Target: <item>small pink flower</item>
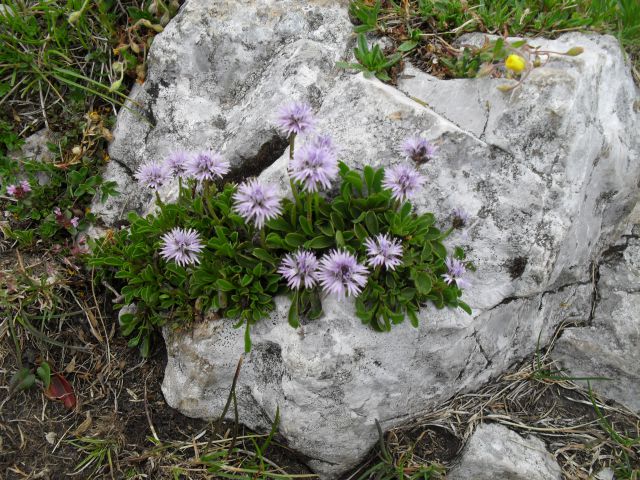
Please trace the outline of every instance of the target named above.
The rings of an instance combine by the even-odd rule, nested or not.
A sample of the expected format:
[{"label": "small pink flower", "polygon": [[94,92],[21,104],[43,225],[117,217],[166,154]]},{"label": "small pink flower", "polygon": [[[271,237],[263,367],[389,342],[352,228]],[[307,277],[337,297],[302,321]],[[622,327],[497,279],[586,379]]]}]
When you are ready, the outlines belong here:
[{"label": "small pink flower", "polygon": [[15,196],[17,192],[19,187],[18,187],[15,185],[8,185],[6,191],[8,196]]},{"label": "small pink flower", "polygon": [[79,218],[77,217],[73,217],[70,221],[71,225],[75,228],[77,228],[79,223]]},{"label": "small pink flower", "polygon": [[29,182],[25,180],[23,180],[20,182],[20,186],[22,187],[23,192],[25,192],[26,193],[31,191],[31,188]]}]

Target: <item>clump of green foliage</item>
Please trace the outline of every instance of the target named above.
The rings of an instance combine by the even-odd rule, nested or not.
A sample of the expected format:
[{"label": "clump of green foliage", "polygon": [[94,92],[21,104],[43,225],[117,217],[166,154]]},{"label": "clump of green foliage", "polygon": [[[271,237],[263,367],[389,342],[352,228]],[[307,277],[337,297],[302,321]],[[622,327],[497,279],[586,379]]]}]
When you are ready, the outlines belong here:
[{"label": "clump of green foliage", "polygon": [[388,70],[401,60],[402,55],[397,52],[387,57],[383,52],[379,45],[375,45],[370,49],[363,34],[359,34],[357,46],[354,50],[354,55],[359,63],[338,62],[337,65],[342,68],[355,69],[364,72],[365,77],[369,78],[375,75],[379,79],[385,81],[391,81]]},{"label": "clump of green foliage", "polygon": [[456,38],[465,33],[480,32],[506,37],[511,36],[556,36],[567,31],[588,30],[615,35],[635,63],[636,75],[639,80],[638,65],[640,58],[640,3],[635,0],[523,0],[518,1],[506,0],[489,1],[479,0],[410,0],[404,1],[384,0],[353,0],[350,4],[350,13],[355,24],[354,29],[355,33],[375,32],[396,39],[397,51],[408,57],[428,63],[431,73],[445,77],[473,77],[479,70],[479,65],[487,60],[485,50],[457,49],[452,46]]},{"label": "clump of green foliage", "polygon": [[[121,314],[122,334],[131,336],[130,345],[139,347],[143,355],[150,354],[153,336],[161,326],[181,327],[212,312],[217,316],[235,319],[236,327],[245,326],[245,348],[250,349],[250,327],[274,310],[274,295],[289,293],[286,283],[277,271],[283,256],[302,248],[320,255],[337,248],[349,252],[364,260],[367,255],[363,240],[386,232],[402,241],[404,252],[401,266],[393,270],[376,269],[369,275],[367,284],[356,300],[357,316],[377,331],[387,331],[407,317],[417,327],[419,309],[430,302],[437,307],[460,307],[470,313],[469,307],[460,299],[461,289],[445,282],[447,251],[442,242],[453,230],[439,231],[433,213],[416,214],[409,202],[400,203],[381,185],[385,170],[367,167],[360,173],[340,163],[339,194],[332,198],[316,195],[313,201],[284,200],[282,215],[267,222],[264,228],[256,230],[233,210],[233,197],[238,187],[229,183],[217,192],[212,185],[198,193],[194,180],[189,180],[182,186],[176,204],[157,203],[157,213],[141,217],[134,213],[129,214],[130,226],[96,242],[90,264],[123,283],[121,306],[135,304],[137,312]],[[159,254],[163,235],[175,227],[196,230],[207,241],[198,266],[182,266],[164,260]],[[322,290],[317,287],[295,292],[288,322],[297,327],[300,317],[314,319],[322,314]],[[456,259],[464,259],[463,249],[457,248],[453,254]]]},{"label": "clump of green foliage", "polygon": [[[22,248],[31,247],[39,243],[50,245],[55,242],[63,242],[95,221],[95,217],[86,207],[97,193],[103,200],[117,194],[115,182],[104,181],[101,175],[94,172],[102,162],[89,152],[85,156],[81,146],[71,162],[64,162],[58,153],[66,140],[62,139],[60,143],[48,143],[52,159],[44,160],[10,158],[8,150],[0,150],[0,210],[3,214],[3,222],[0,226],[5,237],[15,240]],[[14,134],[8,129],[1,137],[5,146],[16,148],[23,142],[14,140]],[[30,190],[22,195],[16,196],[9,193],[11,186],[21,182],[27,182]],[[84,127],[84,131],[95,128],[96,123],[89,118]]]}]

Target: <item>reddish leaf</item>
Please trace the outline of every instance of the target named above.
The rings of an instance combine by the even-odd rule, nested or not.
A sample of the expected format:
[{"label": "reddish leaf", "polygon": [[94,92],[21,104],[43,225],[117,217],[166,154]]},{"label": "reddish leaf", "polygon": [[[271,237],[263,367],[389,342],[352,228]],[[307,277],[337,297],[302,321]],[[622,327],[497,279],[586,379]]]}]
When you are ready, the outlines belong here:
[{"label": "reddish leaf", "polygon": [[51,375],[51,382],[48,389],[46,389],[44,393],[49,399],[62,401],[67,409],[73,409],[76,404],[76,398],[73,391],[73,388],[63,375],[57,373]]}]

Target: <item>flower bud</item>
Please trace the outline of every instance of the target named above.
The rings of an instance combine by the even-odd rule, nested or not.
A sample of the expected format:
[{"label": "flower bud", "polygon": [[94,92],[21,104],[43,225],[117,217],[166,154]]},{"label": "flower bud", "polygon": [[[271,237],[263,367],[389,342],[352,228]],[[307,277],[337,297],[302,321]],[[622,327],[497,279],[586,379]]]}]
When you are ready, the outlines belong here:
[{"label": "flower bud", "polygon": [[81,16],[83,12],[81,11],[75,11],[71,13],[68,18],[68,21],[70,25],[74,25],[77,23]]},{"label": "flower bud", "polygon": [[119,79],[114,82],[113,82],[109,88],[109,91],[112,92],[119,90],[122,84],[122,80],[120,79]]},{"label": "flower bud", "polygon": [[568,50],[565,54],[565,55],[572,56],[577,56],[583,53],[584,51],[585,50],[581,47],[572,47],[572,48]]}]

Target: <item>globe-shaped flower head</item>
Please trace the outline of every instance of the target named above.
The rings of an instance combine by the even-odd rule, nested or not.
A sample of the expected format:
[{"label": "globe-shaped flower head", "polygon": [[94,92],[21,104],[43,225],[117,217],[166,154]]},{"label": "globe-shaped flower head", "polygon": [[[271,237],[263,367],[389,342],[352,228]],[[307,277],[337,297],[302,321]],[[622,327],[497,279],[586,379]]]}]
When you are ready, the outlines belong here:
[{"label": "globe-shaped flower head", "polygon": [[366,267],[358,263],[357,258],[346,251],[333,250],[321,258],[320,265],[319,280],[324,290],[328,293],[335,294],[341,297],[359,295],[366,284],[368,271]]},{"label": "globe-shaped flower head", "polygon": [[419,164],[427,162],[433,158],[437,152],[437,148],[428,141],[422,138],[416,137],[409,137],[401,144],[401,152],[409,158]]},{"label": "globe-shaped flower head", "polygon": [[454,281],[459,288],[467,288],[471,285],[469,281],[463,278],[466,273],[466,268],[463,262],[458,259],[450,257],[447,257],[445,261],[448,271],[448,273],[442,275],[446,283],[451,285]]},{"label": "globe-shaped flower head", "polygon": [[297,135],[311,131],[316,123],[312,113],[311,107],[305,103],[291,103],[281,107],[278,111],[276,121],[276,123],[281,132],[288,135],[295,134]]},{"label": "globe-shaped flower head", "polygon": [[191,159],[191,155],[187,152],[183,150],[178,150],[169,154],[169,155],[165,160],[165,167],[169,170],[170,174],[181,177],[187,173],[187,167],[188,163]]},{"label": "globe-shaped flower head", "polygon": [[233,197],[234,201],[234,210],[248,222],[252,222],[259,230],[263,227],[266,221],[277,217],[282,212],[281,201],[281,197],[274,186],[268,185],[261,185],[258,181],[254,179],[241,184]]},{"label": "globe-shaped flower head", "polygon": [[186,172],[188,176],[195,179],[200,182],[208,181],[212,181],[217,178],[221,178],[230,171],[230,165],[219,153],[211,151],[202,151],[192,156],[186,163]]},{"label": "globe-shaped flower head", "polygon": [[326,189],[331,186],[331,182],[339,172],[336,151],[330,137],[323,136],[318,138],[311,143],[304,145],[295,151],[293,160],[290,162],[289,171],[291,178],[300,183],[304,191],[311,192],[317,192],[321,186]]},{"label": "globe-shaped flower head", "polygon": [[205,247],[200,241],[199,235],[194,229],[188,229],[174,228],[168,233],[162,236],[162,247],[159,254],[167,261],[174,260],[176,264],[183,266],[199,263],[199,255]]},{"label": "globe-shaped flower head", "polygon": [[317,284],[318,278],[318,261],[313,253],[301,249],[293,254],[287,254],[284,258],[278,271],[287,281],[289,288],[298,290],[303,286],[308,289],[312,288]]},{"label": "globe-shaped flower head", "polygon": [[399,240],[394,238],[390,238],[387,234],[379,234],[374,239],[368,238],[364,241],[369,258],[368,263],[374,267],[383,266],[389,270],[393,270],[402,263],[402,256],[403,250]]},{"label": "globe-shaped flower head", "polygon": [[159,163],[155,161],[150,161],[140,166],[134,175],[140,184],[148,188],[157,189],[169,180],[169,171],[164,164]]},{"label": "globe-shaped flower head", "polygon": [[404,165],[398,165],[385,170],[384,178],[382,183],[383,187],[391,190],[393,199],[403,202],[414,195],[417,191],[425,182],[427,179],[414,168]]}]

